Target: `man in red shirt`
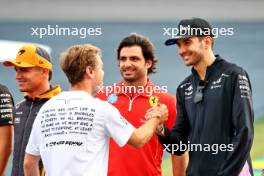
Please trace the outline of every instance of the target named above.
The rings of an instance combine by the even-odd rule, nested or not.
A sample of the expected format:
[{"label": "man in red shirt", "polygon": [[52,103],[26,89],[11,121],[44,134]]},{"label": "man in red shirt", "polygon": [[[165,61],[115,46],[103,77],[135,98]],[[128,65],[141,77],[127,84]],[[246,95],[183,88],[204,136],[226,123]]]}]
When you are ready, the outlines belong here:
[{"label": "man in red shirt", "polygon": [[[166,127],[171,128],[173,125],[176,118],[176,102],[175,97],[167,93],[167,87],[165,86],[160,87],[155,85],[148,79],[148,75],[156,72],[156,65],[157,61],[154,55],[154,46],[146,37],[136,34],[131,34],[122,40],[117,50],[117,56],[120,72],[123,80],[112,86],[101,88],[96,96],[102,100],[106,100],[114,106],[119,109],[120,113],[132,124],[137,128],[145,122],[145,114],[147,109],[160,103],[165,104],[169,111],[169,117],[165,124]],[[110,176],[162,176],[161,166],[163,151],[161,144],[158,141],[157,135],[153,135],[152,139],[143,147],[139,149],[136,149],[128,145],[121,148],[112,140],[110,142],[108,174]],[[187,164],[187,154],[180,157],[176,156],[172,156],[173,172],[174,176],[181,176],[185,175],[185,171]]]}]

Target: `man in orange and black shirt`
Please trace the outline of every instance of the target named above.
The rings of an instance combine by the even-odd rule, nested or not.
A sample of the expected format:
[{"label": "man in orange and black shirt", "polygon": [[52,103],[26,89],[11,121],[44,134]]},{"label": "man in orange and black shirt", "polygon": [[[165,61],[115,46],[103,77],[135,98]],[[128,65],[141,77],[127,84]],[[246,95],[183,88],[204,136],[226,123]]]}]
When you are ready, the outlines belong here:
[{"label": "man in orange and black shirt", "polygon": [[[24,45],[18,52],[16,59],[9,61],[3,62],[4,66],[14,66],[16,73],[16,78],[20,91],[24,93],[24,100],[16,104],[14,122],[14,152],[13,157],[12,176],[24,176],[23,167],[25,152],[26,145],[27,145],[32,128],[33,123],[36,117],[38,112],[44,103],[54,96],[58,94],[61,90],[59,86],[51,86],[49,82],[52,76],[52,69],[51,56],[44,49],[34,45]],[[38,163],[40,164],[40,168],[42,171],[42,163]]]}]

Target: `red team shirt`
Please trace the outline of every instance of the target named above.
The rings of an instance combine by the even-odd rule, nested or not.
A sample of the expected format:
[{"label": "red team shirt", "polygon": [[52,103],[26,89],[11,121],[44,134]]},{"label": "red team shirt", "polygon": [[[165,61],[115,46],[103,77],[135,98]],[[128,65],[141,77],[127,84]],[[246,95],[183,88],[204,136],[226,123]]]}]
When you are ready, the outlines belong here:
[{"label": "red team shirt", "polygon": [[[157,92],[157,86],[153,85],[149,80],[147,84],[140,92],[134,94],[128,93],[123,92],[117,89],[114,92],[114,87],[118,87],[121,88],[123,84],[122,82],[118,83],[117,85],[111,86],[112,90],[107,92],[106,93],[106,89],[102,90],[98,92],[97,97],[110,103],[118,109],[124,118],[126,118],[134,127],[138,128],[144,123],[145,119],[145,114],[147,110],[157,103],[165,104],[168,107],[169,113],[168,119],[165,124],[167,128],[172,128],[176,118],[176,101],[175,97],[165,92],[166,90],[161,89]],[[110,142],[109,157],[108,176],[162,176],[161,166],[163,151],[162,145],[159,142],[156,134],[154,134],[150,141],[141,148],[137,149],[129,145],[125,145],[123,148],[119,147],[111,138]],[[152,92],[149,90],[154,90]]]}]

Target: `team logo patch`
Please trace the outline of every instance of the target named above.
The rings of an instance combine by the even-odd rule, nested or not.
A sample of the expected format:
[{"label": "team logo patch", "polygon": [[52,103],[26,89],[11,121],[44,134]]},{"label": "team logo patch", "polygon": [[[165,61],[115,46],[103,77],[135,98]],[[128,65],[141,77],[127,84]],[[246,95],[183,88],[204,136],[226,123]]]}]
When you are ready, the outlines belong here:
[{"label": "team logo patch", "polygon": [[149,102],[151,106],[156,106],[158,103],[158,97],[154,96],[152,96],[149,98]]},{"label": "team logo patch", "polygon": [[117,102],[118,98],[119,97],[115,94],[111,94],[107,99],[107,100],[109,103],[113,103]]},{"label": "team logo patch", "polygon": [[21,49],[18,53],[18,55],[21,55],[26,52],[24,49]]},{"label": "team logo patch", "polygon": [[19,124],[20,122],[20,117],[16,117],[15,119],[14,117],[14,122],[15,124]]}]

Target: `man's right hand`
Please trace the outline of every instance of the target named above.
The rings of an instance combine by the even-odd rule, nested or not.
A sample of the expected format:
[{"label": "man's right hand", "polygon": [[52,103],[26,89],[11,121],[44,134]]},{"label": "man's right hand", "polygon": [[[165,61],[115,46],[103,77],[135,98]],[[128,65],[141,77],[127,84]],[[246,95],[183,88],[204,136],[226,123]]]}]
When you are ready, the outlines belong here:
[{"label": "man's right hand", "polygon": [[130,138],[127,143],[135,147],[141,147],[150,140],[158,125],[161,124],[168,119],[168,111],[167,106],[166,106],[163,104],[158,104],[158,105],[153,107],[148,110],[145,116],[146,120],[145,124],[141,125],[139,128],[135,129]]},{"label": "man's right hand", "polygon": [[168,118],[168,110],[166,105],[162,104],[158,104],[158,105],[151,108],[147,110],[147,112],[145,116],[146,120],[148,120],[154,117],[158,118],[160,120],[160,124],[164,123]]}]

